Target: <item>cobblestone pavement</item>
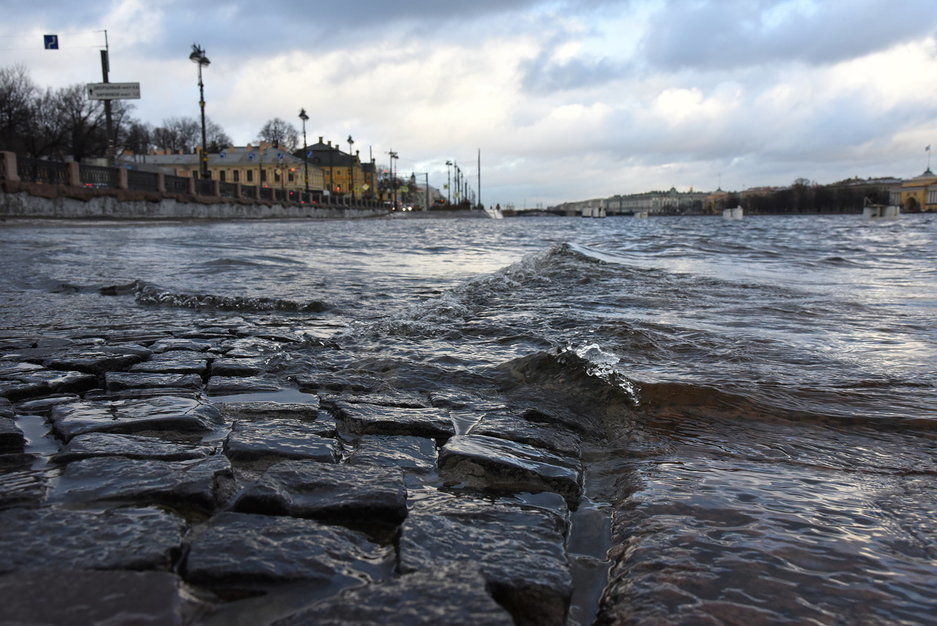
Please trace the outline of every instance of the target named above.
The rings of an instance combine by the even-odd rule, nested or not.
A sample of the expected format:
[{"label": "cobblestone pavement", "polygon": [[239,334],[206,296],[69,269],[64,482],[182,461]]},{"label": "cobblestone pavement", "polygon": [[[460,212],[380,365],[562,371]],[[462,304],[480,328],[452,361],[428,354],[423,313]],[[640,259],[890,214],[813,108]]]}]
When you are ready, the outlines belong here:
[{"label": "cobblestone pavement", "polygon": [[584,494],[583,459],[590,445],[568,416],[491,387],[400,388],[372,373],[328,366],[286,377],[279,366],[298,350],[330,348],[304,334],[243,324],[206,322],[202,327],[66,337],[8,337],[0,341],[0,612],[4,621],[90,623],[94,621],[176,623],[566,624],[570,615],[589,623],[597,599],[593,583],[604,578],[601,537],[579,549],[571,531],[573,520],[602,518],[601,506]]}]

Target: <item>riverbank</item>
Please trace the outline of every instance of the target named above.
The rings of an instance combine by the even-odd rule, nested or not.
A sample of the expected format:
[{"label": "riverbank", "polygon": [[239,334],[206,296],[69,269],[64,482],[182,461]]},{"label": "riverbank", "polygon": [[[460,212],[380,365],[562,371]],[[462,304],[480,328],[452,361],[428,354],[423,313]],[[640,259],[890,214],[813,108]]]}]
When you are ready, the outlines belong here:
[{"label": "riverbank", "polygon": [[83,199],[61,195],[46,197],[22,191],[17,193],[0,192],[0,218],[37,218],[71,220],[247,220],[304,218],[321,219],[342,219],[372,217],[388,214],[383,208],[326,207],[310,205],[267,203],[245,203],[220,200],[208,203],[183,200],[176,198],[132,199],[101,195],[93,196]]}]

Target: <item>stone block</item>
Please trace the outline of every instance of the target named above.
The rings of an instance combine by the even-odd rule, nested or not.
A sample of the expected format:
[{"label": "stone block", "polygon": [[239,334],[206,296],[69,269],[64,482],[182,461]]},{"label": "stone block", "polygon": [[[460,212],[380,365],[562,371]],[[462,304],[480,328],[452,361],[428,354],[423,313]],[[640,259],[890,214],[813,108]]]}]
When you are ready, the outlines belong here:
[{"label": "stone block", "polygon": [[563,495],[571,509],[576,509],[582,492],[580,467],[578,462],[527,445],[480,435],[461,435],[452,438],[439,452],[438,464],[440,477],[450,486],[457,486],[500,493],[539,492],[548,491]]},{"label": "stone block", "polygon": [[95,402],[77,402],[54,407],[51,414],[54,432],[66,442],[76,435],[92,432],[134,433],[144,431],[167,431],[183,433],[207,433],[223,422],[220,411],[212,405],[193,399],[168,396],[144,399]]},{"label": "stone block", "polygon": [[212,376],[229,377],[249,377],[258,375],[268,370],[263,359],[257,358],[218,358],[212,364]]},{"label": "stone block", "polygon": [[214,456],[203,460],[185,461],[167,461],[137,460],[118,457],[103,457],[89,458],[68,463],[50,499],[57,502],[86,504],[96,502],[155,504],[159,503],[182,508],[194,508],[204,511],[214,511],[220,496],[215,489],[222,478],[231,478],[231,466],[224,456]]},{"label": "stone block", "polygon": [[0,602],[4,622],[10,624],[119,624],[179,626],[190,623],[209,608],[195,599],[194,595],[175,574],[167,572],[103,571],[65,569],[41,570],[13,573],[0,578]]},{"label": "stone block", "polygon": [[155,508],[118,509],[101,513],[61,510],[52,508],[20,509],[0,511],[0,573],[39,568],[140,569],[170,569],[177,554],[181,551],[184,522],[180,517]]},{"label": "stone block", "polygon": [[53,461],[61,464],[92,457],[121,457],[130,459],[147,460],[178,461],[205,458],[211,452],[209,447],[168,442],[153,437],[110,433],[93,432],[73,437],[63,449],[53,457]]},{"label": "stone block", "polygon": [[377,576],[379,569],[376,562],[390,558],[391,549],[380,547],[368,541],[364,535],[344,528],[327,526],[312,520],[228,512],[222,512],[194,531],[189,539],[191,547],[183,569],[183,576],[191,583],[210,587],[229,586],[252,588],[269,583],[305,582],[326,585],[348,583]]},{"label": "stone block", "polygon": [[406,517],[406,491],[400,470],[354,467],[309,461],[283,461],[269,467],[258,481],[244,489],[236,498],[232,506],[233,510],[245,512],[381,525],[397,525]]},{"label": "stone block", "polygon": [[392,435],[406,435],[430,438],[443,441],[454,435],[455,431],[447,410],[434,408],[412,408],[390,407],[366,404],[352,404],[340,401],[333,404],[338,417],[342,420],[350,431],[357,434]]},{"label": "stone block", "polygon": [[356,448],[349,456],[346,462],[351,465],[357,465],[399,468],[405,471],[423,474],[434,471],[436,458],[436,446],[434,440],[419,437],[397,436],[365,435],[359,440]]},{"label": "stone block", "polygon": [[161,359],[157,360],[151,360],[135,364],[130,369],[131,373],[177,374],[193,374],[202,377],[207,371],[208,367],[208,363],[206,359],[197,360],[187,359]]},{"label": "stone block", "polygon": [[0,454],[17,453],[23,453],[25,446],[25,438],[23,433],[12,418],[0,416]]},{"label": "stone block", "polygon": [[244,393],[250,393],[271,392],[279,390],[280,386],[270,381],[255,377],[249,377],[245,378],[237,377],[231,377],[213,376],[209,379],[206,389],[209,394],[218,395],[230,395]]},{"label": "stone block", "polygon": [[151,352],[144,347],[132,344],[120,346],[96,346],[83,349],[72,349],[44,361],[43,365],[49,369],[85,372],[98,375],[107,372],[127,369],[132,365],[148,358]]},{"label": "stone block", "polygon": [[544,449],[561,456],[576,459],[581,457],[580,435],[562,428],[531,422],[504,412],[491,412],[484,415],[471,429],[468,433],[494,437],[531,445],[538,448]]},{"label": "stone block", "polygon": [[399,568],[401,572],[434,571],[457,562],[466,561],[477,564],[494,598],[510,612],[517,624],[564,626],[572,591],[572,581],[564,549],[564,538],[555,516],[548,513],[496,504],[481,500],[459,498],[442,501],[431,500],[415,507],[402,526],[399,544]]},{"label": "stone block", "polygon": [[322,626],[342,626],[349,624],[428,626],[446,625],[451,626],[499,625],[512,626],[514,622],[510,614],[495,602],[486,589],[486,581],[474,564],[457,561],[446,565],[388,580],[346,590],[310,609],[277,621],[277,626],[299,626],[313,623]]},{"label": "stone block", "polygon": [[199,389],[203,383],[201,377],[195,374],[142,373],[122,372],[107,372],[106,377],[106,383],[108,391],[119,391],[133,389],[155,389],[163,388],[184,389]]},{"label": "stone block", "polygon": [[225,443],[225,454],[233,461],[255,461],[263,458],[276,457],[287,459],[306,459],[324,462],[335,462],[338,458],[338,450],[336,441],[318,436],[313,423],[299,421],[269,420],[236,421]]}]

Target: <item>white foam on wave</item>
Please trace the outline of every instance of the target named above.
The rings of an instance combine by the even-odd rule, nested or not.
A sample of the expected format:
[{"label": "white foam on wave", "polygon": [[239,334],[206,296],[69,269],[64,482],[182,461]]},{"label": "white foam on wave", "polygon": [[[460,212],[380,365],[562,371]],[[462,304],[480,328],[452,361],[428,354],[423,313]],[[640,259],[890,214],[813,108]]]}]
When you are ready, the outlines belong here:
[{"label": "white foam on wave", "polygon": [[620,366],[622,362],[620,357],[604,349],[595,342],[577,347],[571,345],[566,347],[565,352],[574,354],[582,360],[587,362],[586,373],[597,378],[626,392],[636,407],[640,405],[640,400],[638,390],[634,382],[625,375]]},{"label": "white foam on wave", "polygon": [[571,243],[563,244],[573,251],[581,255],[597,261],[619,265],[632,265],[633,261],[617,255],[606,252],[599,251],[581,244]]}]

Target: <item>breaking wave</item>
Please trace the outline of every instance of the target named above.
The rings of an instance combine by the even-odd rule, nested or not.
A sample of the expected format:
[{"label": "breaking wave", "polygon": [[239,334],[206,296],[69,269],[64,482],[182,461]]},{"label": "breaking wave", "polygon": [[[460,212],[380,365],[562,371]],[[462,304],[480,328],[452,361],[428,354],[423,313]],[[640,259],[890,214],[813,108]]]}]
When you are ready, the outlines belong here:
[{"label": "breaking wave", "polygon": [[205,309],[227,311],[260,312],[274,311],[287,312],[323,312],[331,308],[328,304],[317,300],[301,302],[263,297],[224,296],[212,294],[189,294],[173,292],[139,280],[127,284],[110,286],[99,289],[99,293],[106,296],[133,295],[137,303],[144,305],[177,307],[201,310]]}]

